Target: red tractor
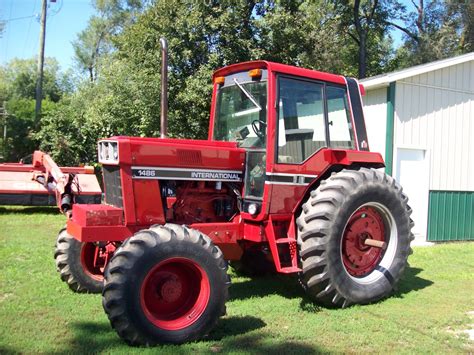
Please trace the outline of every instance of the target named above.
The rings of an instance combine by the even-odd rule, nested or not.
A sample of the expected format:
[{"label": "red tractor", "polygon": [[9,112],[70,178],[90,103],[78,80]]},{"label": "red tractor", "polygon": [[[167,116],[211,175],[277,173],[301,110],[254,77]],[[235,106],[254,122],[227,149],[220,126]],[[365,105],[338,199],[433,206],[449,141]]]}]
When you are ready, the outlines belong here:
[{"label": "red tractor", "polygon": [[102,292],[104,309],[118,335],[131,345],[151,345],[159,343],[180,343],[202,338],[211,331],[224,312],[230,281],[227,271],[227,260],[249,270],[260,271],[270,264],[279,273],[298,275],[306,292],[323,305],[343,307],[377,301],[389,295],[401,277],[411,251],[412,225],[407,198],[395,180],[381,171],[384,164],[381,154],[369,152],[361,99],[363,88],[356,79],[264,61],[252,61],[229,66],[214,72],[209,135],[207,140],[193,140],[118,136],[98,141],[99,162],[103,165],[105,204],[74,205],[67,227],[59,233],[56,260],[63,279],[77,291]]}]

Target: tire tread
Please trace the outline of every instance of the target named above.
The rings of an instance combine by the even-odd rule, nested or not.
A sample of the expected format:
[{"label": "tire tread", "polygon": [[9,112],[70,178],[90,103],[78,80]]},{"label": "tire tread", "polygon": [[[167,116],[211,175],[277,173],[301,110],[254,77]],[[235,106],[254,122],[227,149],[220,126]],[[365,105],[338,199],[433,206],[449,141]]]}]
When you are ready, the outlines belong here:
[{"label": "tire tread", "polygon": [[[76,267],[80,267],[80,252],[77,252],[80,248],[81,243],[68,234],[65,227],[59,231],[55,247],[54,256],[57,270],[60,274],[61,280],[65,282],[72,291],[79,293],[101,293],[103,287],[95,280],[90,280],[86,283],[79,279],[79,275],[75,275],[74,271],[70,267],[73,263]],[[82,277],[86,277],[84,274]]]},{"label": "tire tread", "polygon": [[[303,270],[300,274],[300,280],[306,291],[320,303],[330,306],[346,307],[356,302],[342,294],[338,286],[338,280],[328,272],[329,259],[326,252],[330,242],[332,226],[340,213],[340,209],[352,191],[370,184],[383,184],[384,188],[388,189],[395,193],[405,208],[408,217],[411,213],[411,208],[407,205],[408,197],[403,193],[400,185],[391,177],[377,170],[363,167],[357,170],[351,170],[345,169],[337,173],[333,173],[328,179],[321,181],[319,187],[311,192],[307,201],[303,204],[300,216],[296,219],[300,256]],[[414,226],[411,218],[408,224],[408,235],[409,241],[414,240],[410,229]],[[412,252],[408,242],[407,248],[401,251],[401,256],[405,258]],[[397,283],[405,267],[405,263],[393,284]]]},{"label": "tire tread", "polygon": [[[194,244],[199,245],[206,250],[211,257],[218,263],[221,272],[225,277],[225,291],[224,289],[225,300],[221,304],[219,315],[224,315],[226,311],[225,304],[229,297],[228,289],[230,285],[230,278],[227,274],[227,263],[224,261],[222,252],[212,242],[209,237],[198,231],[185,226],[167,223],[166,225],[153,225],[149,229],[140,231],[130,238],[119,248],[106,269],[105,278],[105,285],[103,289],[103,306],[112,326],[120,336],[129,344],[135,346],[143,345],[148,346],[159,344],[160,339],[153,339],[143,333],[133,324],[129,321],[126,313],[123,299],[119,296],[120,290],[126,288],[126,278],[122,276],[126,270],[121,266],[125,263],[132,265],[144,252],[144,248],[152,248],[157,246],[161,246],[165,247],[167,243],[186,240]],[[208,332],[217,324],[218,318],[215,318],[212,325],[208,327]],[[196,340],[197,336],[185,340],[188,341]],[[207,335],[207,334],[199,334],[199,337]]]}]

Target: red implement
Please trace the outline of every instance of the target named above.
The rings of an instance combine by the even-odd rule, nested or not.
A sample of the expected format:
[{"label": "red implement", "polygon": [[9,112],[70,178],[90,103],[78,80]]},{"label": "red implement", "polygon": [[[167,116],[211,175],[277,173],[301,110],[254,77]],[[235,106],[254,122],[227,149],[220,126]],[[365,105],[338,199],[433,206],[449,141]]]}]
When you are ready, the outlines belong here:
[{"label": "red implement", "polygon": [[101,197],[101,189],[94,173],[94,168],[89,166],[81,167],[59,167],[48,154],[40,151],[35,151],[32,160],[32,164],[16,163],[6,163],[0,164],[0,205],[25,205],[40,206],[57,205],[63,213],[71,212],[73,203],[100,203]]}]

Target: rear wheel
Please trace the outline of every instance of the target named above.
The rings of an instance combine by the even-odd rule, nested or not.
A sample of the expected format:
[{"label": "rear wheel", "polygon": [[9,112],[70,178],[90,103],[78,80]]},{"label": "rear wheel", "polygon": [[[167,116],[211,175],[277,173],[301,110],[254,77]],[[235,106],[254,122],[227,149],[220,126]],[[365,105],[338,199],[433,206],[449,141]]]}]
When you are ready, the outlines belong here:
[{"label": "rear wheel", "polygon": [[62,280],[67,283],[73,291],[78,292],[101,293],[103,285],[103,271],[108,260],[116,247],[112,244],[81,243],[67,233],[65,228],[59,232],[56,244],[55,255],[56,264]]},{"label": "rear wheel", "polygon": [[307,202],[303,205],[301,213],[297,220],[301,259],[303,268],[301,281],[308,293],[318,301],[326,305],[345,306],[357,303],[363,304],[376,301],[389,295],[398,282],[407,264],[408,255],[411,254],[410,243],[413,238],[411,231],[413,224],[410,218],[411,210],[407,203],[408,199],[393,178],[377,170],[363,168],[359,170],[344,170],[333,175],[312,192]]},{"label": "rear wheel", "polygon": [[227,265],[220,250],[214,245],[208,237],[198,231],[182,226],[168,224],[164,226],[155,226],[137,233],[126,241],[116,252],[105,272],[105,284],[103,294],[103,306],[113,327],[122,338],[131,345],[154,345],[158,343],[181,343],[202,338],[215,326],[220,316],[225,314],[225,303],[228,297],[228,288],[230,280],[226,272]]}]

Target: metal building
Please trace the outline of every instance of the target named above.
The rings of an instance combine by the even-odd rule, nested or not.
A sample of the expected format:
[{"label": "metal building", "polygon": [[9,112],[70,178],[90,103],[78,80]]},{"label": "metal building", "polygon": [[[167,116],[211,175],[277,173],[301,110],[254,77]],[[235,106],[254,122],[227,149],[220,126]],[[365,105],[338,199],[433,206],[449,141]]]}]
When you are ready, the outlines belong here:
[{"label": "metal building", "polygon": [[383,155],[386,162],[386,171],[399,181],[410,199],[410,204],[413,210],[412,218],[415,222],[414,232],[418,239],[431,241],[474,240],[474,52],[471,53],[361,80],[366,90],[364,101],[364,108],[370,147],[371,151],[378,151]]}]

